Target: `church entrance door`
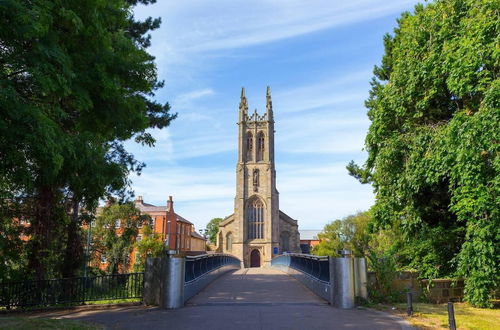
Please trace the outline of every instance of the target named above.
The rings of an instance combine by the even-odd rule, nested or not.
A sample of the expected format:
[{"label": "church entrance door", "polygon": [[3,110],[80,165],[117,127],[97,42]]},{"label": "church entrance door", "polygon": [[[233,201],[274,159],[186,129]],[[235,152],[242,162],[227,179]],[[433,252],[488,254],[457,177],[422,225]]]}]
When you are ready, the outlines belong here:
[{"label": "church entrance door", "polygon": [[252,251],[250,257],[250,267],[260,267],[260,254],[259,250],[255,249],[253,250]]}]

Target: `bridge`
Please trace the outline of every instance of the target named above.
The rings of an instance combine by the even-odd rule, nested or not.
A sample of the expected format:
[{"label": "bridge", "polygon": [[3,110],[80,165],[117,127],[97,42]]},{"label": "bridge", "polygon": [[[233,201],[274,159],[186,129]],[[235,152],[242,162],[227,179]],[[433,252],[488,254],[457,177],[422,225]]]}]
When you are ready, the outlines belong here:
[{"label": "bridge", "polygon": [[153,258],[148,260],[145,276],[143,301],[146,305],[127,306],[104,309],[78,309],[71,311],[59,311],[45,312],[37,316],[57,318],[73,318],[99,323],[108,328],[131,329],[156,328],[160,327],[172,329],[286,329],[411,329],[406,322],[391,315],[364,308],[335,308],[336,303],[330,299],[342,299],[342,294],[359,294],[354,280],[350,287],[346,281],[333,280],[334,276],[342,276],[342,263],[347,264],[348,277],[355,280],[356,275],[355,259],[348,256],[339,259],[304,255],[287,255],[276,258],[270,267],[256,268],[240,268],[240,261],[232,256],[220,254],[181,258],[173,255],[162,258]]}]

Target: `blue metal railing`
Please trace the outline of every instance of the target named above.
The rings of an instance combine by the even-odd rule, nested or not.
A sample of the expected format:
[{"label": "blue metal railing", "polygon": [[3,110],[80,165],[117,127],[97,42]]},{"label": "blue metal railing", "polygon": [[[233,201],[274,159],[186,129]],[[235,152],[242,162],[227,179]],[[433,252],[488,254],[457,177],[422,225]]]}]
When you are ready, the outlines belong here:
[{"label": "blue metal railing", "polygon": [[271,264],[273,266],[284,266],[292,268],[313,277],[318,280],[326,283],[330,283],[330,276],[329,257],[325,256],[317,256],[305,254],[286,254],[279,256],[272,259]]},{"label": "blue metal railing", "polygon": [[232,264],[240,265],[240,260],[233,256],[226,254],[205,254],[198,256],[187,256],[185,262],[185,284],[196,280],[203,275],[221,267]]}]

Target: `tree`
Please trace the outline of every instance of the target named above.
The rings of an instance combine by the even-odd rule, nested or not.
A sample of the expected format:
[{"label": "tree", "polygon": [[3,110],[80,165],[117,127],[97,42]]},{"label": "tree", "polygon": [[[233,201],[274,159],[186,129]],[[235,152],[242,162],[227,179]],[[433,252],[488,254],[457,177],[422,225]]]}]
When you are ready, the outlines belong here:
[{"label": "tree", "polygon": [[208,238],[208,241],[212,243],[212,244],[216,244],[217,242],[217,236],[219,229],[219,223],[224,220],[221,218],[214,218],[209,221],[209,222],[206,227],[206,234]]},{"label": "tree", "polygon": [[137,256],[134,265],[134,272],[143,272],[145,269],[146,257],[160,257],[162,254],[165,248],[161,235],[153,232],[151,226],[145,226],[142,232],[142,238],[140,241],[136,241],[135,246],[137,250]]},{"label": "tree", "polygon": [[130,171],[140,172],[144,165],[125,150],[123,142],[132,138],[144,145],[153,146],[155,141],[147,129],[166,127],[175,116],[170,113],[168,104],[160,104],[153,100],[154,92],[164,85],[158,80],[154,58],[145,51],[150,44],[149,31],[159,27],[160,20],[149,18],[142,22],[134,19],[131,8],[138,3],[148,5],[156,0],[67,0],[55,2],[47,0],[25,1],[7,0],[0,3],[0,44],[0,180],[0,207],[9,208],[14,200],[32,206],[30,240],[28,246],[29,271],[39,278],[55,276],[62,273],[67,277],[75,272],[82,249],[78,234],[80,209],[94,210],[103,195],[117,194],[122,200],[128,196],[129,176]]},{"label": "tree", "polygon": [[368,228],[371,217],[369,212],[359,212],[353,215],[350,215],[340,220],[336,220],[326,225],[323,230],[318,236],[320,243],[314,248],[313,253],[319,255],[338,256],[338,251],[342,249],[347,249],[352,251],[353,255],[360,257],[365,255],[369,247],[370,235]]},{"label": "tree", "polygon": [[120,272],[125,272],[129,269],[130,263],[130,256],[138,235],[139,227],[143,225],[150,226],[152,221],[149,215],[141,215],[140,210],[137,209],[133,203],[117,204],[112,205],[102,208],[101,212],[96,218],[96,224],[93,230],[93,249],[94,259],[100,259],[103,254],[108,265],[107,269],[108,273],[113,274]]},{"label": "tree", "polygon": [[365,142],[368,158],[363,167],[351,162],[348,167],[349,172],[362,182],[372,182],[376,195],[373,215],[377,228],[398,225],[404,235],[405,245],[416,248],[408,261],[422,273],[433,277],[463,275],[466,281],[465,296],[475,306],[490,306],[491,291],[500,283],[500,206],[498,199],[500,188],[500,129],[500,54],[497,47],[500,42],[500,12],[496,0],[438,0],[425,5],[417,5],[413,13],[403,13],[393,34],[384,36],[385,53],[380,66],[375,67],[370,96],[366,103],[371,124]]}]

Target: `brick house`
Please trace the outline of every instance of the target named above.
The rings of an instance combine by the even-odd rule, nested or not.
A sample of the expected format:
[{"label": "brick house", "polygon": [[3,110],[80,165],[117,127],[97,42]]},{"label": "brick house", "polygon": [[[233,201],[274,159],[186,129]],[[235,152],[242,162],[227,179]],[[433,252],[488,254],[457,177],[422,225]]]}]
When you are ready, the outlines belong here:
[{"label": "brick house", "polygon": [[313,247],[317,246],[320,242],[318,235],[323,231],[319,230],[299,230],[300,236],[300,244],[301,252],[307,254],[311,253]]},{"label": "brick house", "polygon": [[[154,233],[160,234],[163,241],[169,250],[176,250],[179,254],[186,255],[196,255],[206,253],[206,239],[195,231],[194,224],[176,213],[174,211],[172,196],[167,200],[166,206],[157,206],[150,204],[144,202],[142,196],[138,196],[134,202],[136,208],[143,214],[149,215],[152,219],[152,228]],[[104,254],[97,258],[101,260],[95,260],[91,263],[94,267],[98,267],[103,270],[107,267],[107,262]],[[129,262],[130,268],[134,265],[136,258],[136,251],[135,247],[130,256]],[[115,228],[117,232],[123,230],[121,220],[117,220]],[[143,226],[140,226],[138,235],[136,239],[138,241],[142,240],[143,230]]]}]

